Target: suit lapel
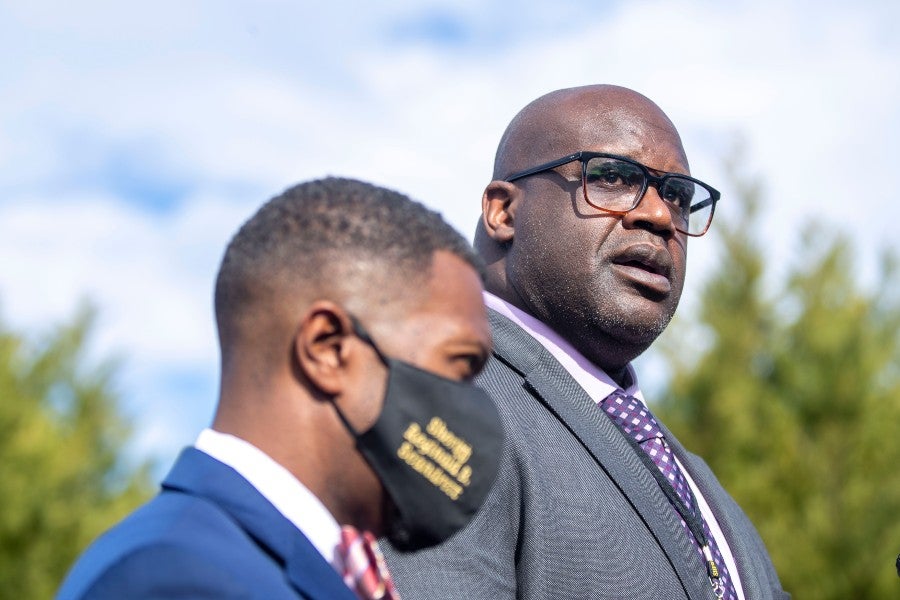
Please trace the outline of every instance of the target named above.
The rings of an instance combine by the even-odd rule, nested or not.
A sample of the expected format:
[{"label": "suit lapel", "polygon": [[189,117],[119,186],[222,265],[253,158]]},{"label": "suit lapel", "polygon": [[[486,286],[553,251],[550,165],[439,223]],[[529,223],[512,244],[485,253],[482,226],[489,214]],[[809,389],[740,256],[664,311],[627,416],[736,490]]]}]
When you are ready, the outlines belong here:
[{"label": "suit lapel", "polygon": [[656,539],[678,576],[688,596],[692,598],[708,597],[711,590],[705,574],[705,568],[683,531],[681,524],[655,480],[616,426],[608,419],[587,394],[543,346],[519,327],[495,311],[489,309],[489,318],[493,328],[495,356],[521,375],[532,394],[572,433],[617,486]]},{"label": "suit lapel", "polygon": [[764,594],[764,589],[757,579],[757,574],[766,572],[763,566],[752,563],[758,553],[748,546],[753,538],[752,532],[735,530],[735,525],[743,522],[743,514],[737,505],[722,488],[715,476],[703,459],[687,451],[667,428],[661,424],[661,429],[677,458],[687,469],[714,516],[727,542],[738,569],[738,573],[745,598],[757,597]]},{"label": "suit lapel", "polygon": [[271,556],[284,567],[287,578],[303,597],[355,600],[356,596],[348,588],[337,573],[305,536],[248,482],[232,468],[194,448],[185,448],[164,483],[162,488],[203,498],[213,503],[227,514],[260,546],[261,550]]},{"label": "suit lapel", "polygon": [[[356,596],[338,575],[334,568],[324,560],[318,552],[304,536],[301,542],[296,544],[293,551],[286,564],[286,574],[291,583],[302,593],[310,598],[358,600]],[[310,552],[315,552],[315,557],[310,556]]]}]

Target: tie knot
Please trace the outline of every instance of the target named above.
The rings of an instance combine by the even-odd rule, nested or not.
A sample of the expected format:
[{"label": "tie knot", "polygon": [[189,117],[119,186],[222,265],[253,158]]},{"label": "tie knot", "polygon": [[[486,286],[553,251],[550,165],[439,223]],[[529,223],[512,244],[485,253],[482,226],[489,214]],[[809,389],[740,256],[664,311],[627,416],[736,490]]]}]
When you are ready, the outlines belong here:
[{"label": "tie knot", "polygon": [[648,408],[636,397],[628,395],[621,390],[615,390],[601,402],[601,406],[612,420],[638,443],[654,438],[663,439],[663,435],[656,420]]},{"label": "tie knot", "polygon": [[373,535],[369,531],[360,532],[352,526],[346,525],[341,528],[341,540],[338,546],[338,551],[342,564],[342,575],[345,582],[356,594],[362,600],[399,600],[399,596],[395,589],[382,554]]}]

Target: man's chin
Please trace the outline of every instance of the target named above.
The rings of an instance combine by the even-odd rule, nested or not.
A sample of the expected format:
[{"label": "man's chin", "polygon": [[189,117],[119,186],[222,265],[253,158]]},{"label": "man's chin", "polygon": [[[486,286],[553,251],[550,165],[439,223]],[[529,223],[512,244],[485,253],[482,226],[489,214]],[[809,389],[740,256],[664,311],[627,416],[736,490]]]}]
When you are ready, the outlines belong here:
[{"label": "man's chin", "polygon": [[674,313],[674,309],[670,310],[658,303],[645,301],[630,303],[626,310],[621,310],[617,314],[608,312],[604,313],[599,311],[593,315],[592,324],[597,330],[603,332],[604,336],[626,346],[634,348],[635,356],[645,350],[663,333],[670,322]]}]

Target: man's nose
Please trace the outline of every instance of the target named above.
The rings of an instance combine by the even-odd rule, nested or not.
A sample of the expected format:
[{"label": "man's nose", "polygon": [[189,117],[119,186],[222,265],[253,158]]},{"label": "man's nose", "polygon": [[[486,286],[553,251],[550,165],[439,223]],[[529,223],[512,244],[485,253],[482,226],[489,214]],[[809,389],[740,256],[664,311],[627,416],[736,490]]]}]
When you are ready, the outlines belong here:
[{"label": "man's nose", "polygon": [[674,207],[662,199],[656,186],[648,185],[642,197],[635,208],[623,216],[623,225],[632,228],[644,228],[665,236],[674,235],[676,231],[673,212]]}]

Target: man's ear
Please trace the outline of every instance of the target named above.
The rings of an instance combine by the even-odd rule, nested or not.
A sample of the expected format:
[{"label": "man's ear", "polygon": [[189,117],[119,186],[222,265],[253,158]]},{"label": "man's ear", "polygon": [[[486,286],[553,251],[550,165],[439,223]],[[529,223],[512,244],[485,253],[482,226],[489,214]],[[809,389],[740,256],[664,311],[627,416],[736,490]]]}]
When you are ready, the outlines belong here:
[{"label": "man's ear", "polygon": [[334,396],[343,391],[345,377],[350,351],[349,342],[354,336],[350,317],[343,308],[333,302],[319,299],[310,305],[299,324],[294,337],[293,352],[297,367],[309,383],[325,395]]},{"label": "man's ear", "polygon": [[484,192],[482,199],[482,219],[486,232],[490,238],[499,243],[506,243],[512,241],[514,234],[514,216],[521,198],[520,190],[512,183],[496,180],[489,183]]}]

